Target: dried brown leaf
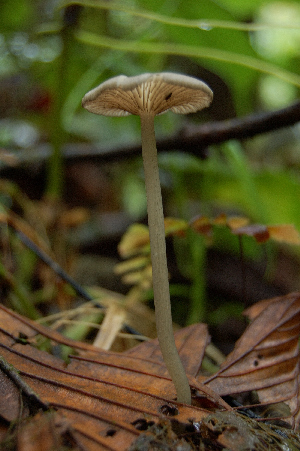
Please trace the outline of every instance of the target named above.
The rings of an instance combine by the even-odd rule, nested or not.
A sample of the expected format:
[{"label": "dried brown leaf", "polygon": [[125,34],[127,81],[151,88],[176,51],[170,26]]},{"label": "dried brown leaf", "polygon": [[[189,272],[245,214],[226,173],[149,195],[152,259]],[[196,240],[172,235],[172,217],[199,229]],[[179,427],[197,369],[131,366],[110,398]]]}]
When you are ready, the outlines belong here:
[{"label": "dried brown leaf", "polygon": [[[37,333],[49,337],[56,342],[71,344],[69,340],[0,306],[0,352],[3,358],[18,371],[18,376],[14,382],[18,389],[10,392],[13,399],[17,401],[22,390],[25,404],[34,392],[40,401],[39,406],[47,406],[55,408],[68,422],[75,444],[79,444],[83,450],[126,450],[141,432],[134,426],[142,419],[146,418],[155,422],[166,415],[176,416],[176,420],[185,423],[191,418],[195,418],[199,421],[209,413],[202,407],[177,404],[175,390],[157,351],[158,345],[151,348],[152,358],[147,357],[149,343],[145,343],[145,353],[142,345],[134,355],[100,351],[88,345],[84,353],[81,343],[78,348],[83,355],[72,357],[68,366],[60,359],[33,347]],[[207,330],[201,326],[193,326],[186,332],[179,331],[177,342],[180,347],[180,354],[191,371],[190,382],[196,397],[195,402],[199,402],[197,393],[203,392],[201,384],[192,377],[197,374],[199,369],[199,359],[196,363],[191,349],[195,338],[203,336],[199,350],[201,356],[208,339]],[[226,408],[225,403],[209,389],[206,389],[211,399],[211,406]],[[6,375],[12,377],[14,370]],[[75,348],[77,343],[72,343]]]},{"label": "dried brown leaf", "polygon": [[[5,392],[12,402],[12,410],[6,414],[9,422],[20,412],[20,396],[22,392],[22,403],[28,410],[22,414],[33,413],[32,404],[37,403],[39,408],[53,407],[67,423],[67,430],[74,445],[86,451],[111,450],[120,451],[125,450],[136,440],[140,433],[136,426],[142,422],[149,421],[158,424],[161,418],[174,417],[181,423],[188,423],[191,418],[201,423],[208,414],[207,406],[214,411],[230,409],[219,396],[256,390],[263,403],[285,402],[290,407],[291,415],[287,420],[296,428],[300,424],[299,391],[299,356],[298,341],[300,330],[300,293],[293,293],[286,296],[260,302],[245,312],[253,320],[217,373],[206,379],[199,372],[205,348],[209,340],[206,326],[197,324],[176,332],[175,339],[193,391],[193,407],[176,403],[175,390],[162,360],[157,340],[144,343],[123,354],[98,350],[91,346],[69,340],[52,331],[0,306],[0,353],[7,362],[18,370],[17,377],[15,371],[6,369],[5,374],[10,380]],[[80,355],[71,357],[69,365],[53,356],[34,347],[37,335],[47,336],[52,342],[70,345],[78,350]],[[225,430],[219,436],[219,444],[228,444],[229,436]]]},{"label": "dried brown leaf", "polygon": [[207,379],[205,383],[221,395],[241,393],[256,389],[261,402],[268,403],[284,402],[290,407],[291,417],[287,419],[294,427],[298,427],[300,423],[299,372],[299,347],[298,343],[300,331],[300,293],[292,293],[288,295],[261,302],[247,311],[254,320],[237,342],[235,348],[215,375]]},{"label": "dried brown leaf", "polygon": [[[178,350],[186,371],[188,375],[195,377],[199,375],[201,365],[206,347],[209,342],[209,337],[206,324],[196,324],[183,328],[176,332],[175,338],[176,346]],[[138,345],[126,352],[127,355],[143,358],[146,358],[154,360],[163,364],[163,359],[159,347],[157,339]],[[164,375],[167,376],[167,371],[164,367]]]}]

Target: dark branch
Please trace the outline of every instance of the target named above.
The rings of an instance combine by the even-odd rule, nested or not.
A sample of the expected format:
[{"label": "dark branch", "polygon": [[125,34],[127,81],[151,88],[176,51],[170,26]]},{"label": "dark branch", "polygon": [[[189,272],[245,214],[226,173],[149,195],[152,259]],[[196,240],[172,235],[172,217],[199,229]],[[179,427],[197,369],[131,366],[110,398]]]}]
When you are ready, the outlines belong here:
[{"label": "dark branch", "polygon": [[[165,139],[158,140],[157,145],[158,151],[166,151],[177,150],[191,153],[204,158],[206,147],[210,145],[225,142],[231,139],[237,139],[241,140],[249,138],[259,134],[273,131],[285,127],[293,125],[300,120],[300,101],[288,107],[272,112],[249,115],[242,118],[237,118],[224,121],[211,122],[189,129],[183,130],[175,136]],[[112,149],[91,149],[84,154],[73,147],[66,149],[65,155],[67,159],[71,158],[90,159],[101,161],[115,161],[141,154],[141,149],[140,144],[136,145]]]},{"label": "dark branch", "polygon": [[288,107],[272,112],[249,115],[242,118],[238,118],[205,124],[198,127],[198,130],[186,135],[184,141],[189,151],[193,153],[193,146],[196,144],[201,145],[202,148],[212,144],[216,144],[227,141],[231,139],[238,139],[243,140],[254,136],[260,134],[277,130],[284,127],[291,126],[300,121],[300,101]]},{"label": "dark branch", "polygon": [[[177,150],[191,153],[199,157],[204,158],[206,149],[209,145],[225,142],[231,139],[236,139],[243,140],[252,137],[256,135],[273,131],[289,126],[291,126],[300,121],[300,102],[296,103],[283,109],[265,113],[260,113],[238,118],[223,121],[211,122],[203,125],[186,128],[171,138],[163,139],[158,140],[157,145],[158,151],[166,151]],[[81,144],[67,144],[63,150],[66,163],[79,160],[101,162],[119,161],[142,154],[140,144],[130,145],[114,148],[109,147],[97,148],[92,145]],[[37,152],[30,151],[30,158],[27,157],[29,153],[24,151],[23,155],[19,153],[20,159],[16,166],[18,166],[24,163],[37,162],[42,163],[50,156],[50,147],[46,146],[35,151]]]},{"label": "dark branch", "polygon": [[[93,297],[67,273],[66,273],[62,267],[40,248],[26,235],[22,232],[16,229],[15,228],[16,233],[24,244],[30,249],[45,263],[58,275],[74,289],[76,293],[84,299],[88,301],[93,300]],[[125,331],[134,335],[139,335],[141,334],[127,324],[124,324],[123,327]],[[95,305],[102,308],[101,304],[98,301]],[[1,367],[1,358],[0,360],[0,369]]]}]

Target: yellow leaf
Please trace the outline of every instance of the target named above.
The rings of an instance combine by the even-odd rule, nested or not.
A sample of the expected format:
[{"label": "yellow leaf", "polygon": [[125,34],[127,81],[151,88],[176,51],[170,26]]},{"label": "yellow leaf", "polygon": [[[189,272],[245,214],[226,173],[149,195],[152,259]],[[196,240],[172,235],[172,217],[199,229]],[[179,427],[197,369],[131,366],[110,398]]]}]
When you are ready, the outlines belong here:
[{"label": "yellow leaf", "polygon": [[225,213],[222,213],[214,219],[212,221],[214,225],[221,225],[226,226],[227,224],[227,217]]},{"label": "yellow leaf", "polygon": [[188,223],[184,220],[175,218],[168,217],[164,219],[165,231],[165,236],[174,235],[184,236],[185,232],[188,227]]},{"label": "yellow leaf", "polygon": [[123,236],[118,246],[118,250],[121,257],[126,258],[130,257],[139,253],[150,253],[150,247],[149,232],[148,227],[142,224],[132,224]]},{"label": "yellow leaf", "polygon": [[289,244],[293,244],[298,245],[300,244],[300,237],[299,233],[292,224],[285,224],[281,225],[276,225],[268,226],[268,230],[271,238],[277,241],[282,242]]},{"label": "yellow leaf", "polygon": [[249,219],[245,217],[239,216],[232,216],[234,217],[229,217],[227,220],[227,224],[231,230],[233,230],[239,228],[244,227],[249,224]]},{"label": "yellow leaf", "polygon": [[117,274],[123,274],[127,272],[139,270],[143,269],[149,262],[149,257],[145,256],[138,256],[120,263],[116,264],[114,268],[114,272]]}]

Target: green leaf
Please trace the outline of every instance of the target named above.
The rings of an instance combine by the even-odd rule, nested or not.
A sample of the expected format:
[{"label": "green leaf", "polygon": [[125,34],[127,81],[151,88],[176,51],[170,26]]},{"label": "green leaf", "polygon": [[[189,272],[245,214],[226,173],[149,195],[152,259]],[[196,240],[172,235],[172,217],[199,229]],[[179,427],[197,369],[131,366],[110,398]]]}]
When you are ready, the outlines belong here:
[{"label": "green leaf", "polygon": [[148,42],[128,41],[111,38],[102,35],[98,35],[85,31],[79,31],[77,34],[77,39],[85,44],[127,52],[140,53],[153,53],[161,54],[178,55],[219,61],[245,67],[259,72],[272,74],[296,86],[300,86],[300,75],[285,70],[275,65],[266,62],[258,58],[223,50],[206,47],[199,47],[191,45],[183,45],[159,42]]}]

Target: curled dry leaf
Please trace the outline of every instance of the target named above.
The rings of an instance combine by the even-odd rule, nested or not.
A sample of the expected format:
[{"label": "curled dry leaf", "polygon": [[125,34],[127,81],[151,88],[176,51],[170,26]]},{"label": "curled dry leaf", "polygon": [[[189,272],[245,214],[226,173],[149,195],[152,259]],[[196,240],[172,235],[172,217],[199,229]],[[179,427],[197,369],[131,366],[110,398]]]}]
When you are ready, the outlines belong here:
[{"label": "curled dry leaf", "polygon": [[294,427],[298,428],[300,423],[299,356],[300,313],[300,293],[296,292],[283,297],[279,297],[257,303],[245,313],[253,320],[237,343],[232,353],[227,358],[217,373],[204,382],[221,395],[241,393],[253,390],[257,391],[260,401],[264,403],[275,403],[284,402],[289,406],[291,414],[286,420]]}]

